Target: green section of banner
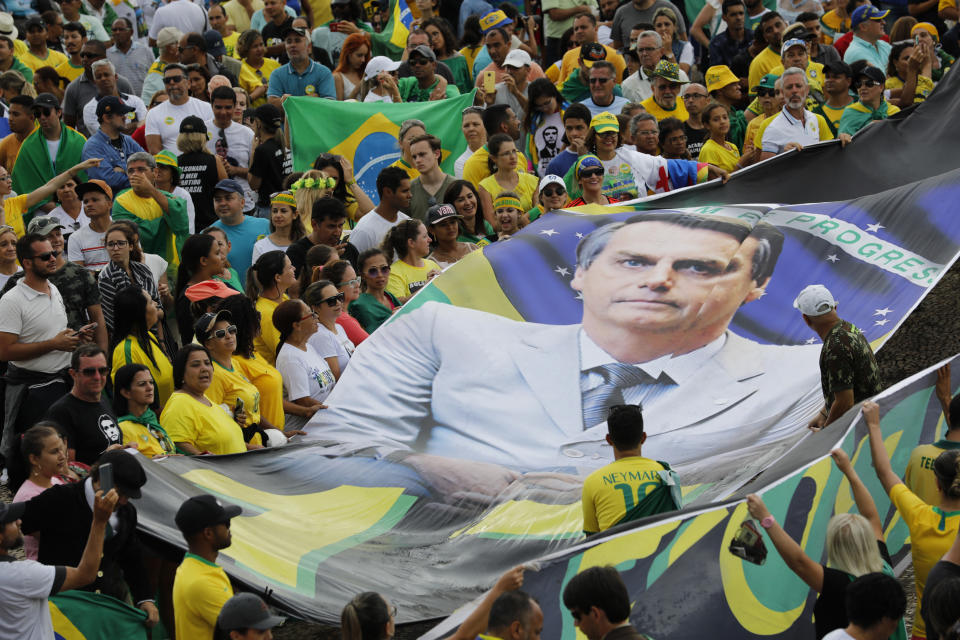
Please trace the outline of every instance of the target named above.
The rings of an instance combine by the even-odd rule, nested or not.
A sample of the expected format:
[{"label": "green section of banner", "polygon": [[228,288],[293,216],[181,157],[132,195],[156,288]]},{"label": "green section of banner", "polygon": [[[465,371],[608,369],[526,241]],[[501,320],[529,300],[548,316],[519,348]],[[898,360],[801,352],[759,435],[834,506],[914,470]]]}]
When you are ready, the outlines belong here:
[{"label": "green section of banner", "polygon": [[49,603],[55,635],[66,640],[142,640],[145,636],[145,613],[109,596],[82,591],[67,591],[51,597]]}]

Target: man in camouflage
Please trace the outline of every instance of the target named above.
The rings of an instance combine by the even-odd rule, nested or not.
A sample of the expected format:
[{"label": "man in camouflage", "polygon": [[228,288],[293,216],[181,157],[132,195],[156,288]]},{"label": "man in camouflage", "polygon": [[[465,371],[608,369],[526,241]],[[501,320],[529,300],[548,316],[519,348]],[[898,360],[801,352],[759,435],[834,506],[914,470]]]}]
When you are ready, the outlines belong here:
[{"label": "man in camouflage", "polygon": [[823,341],[820,359],[821,382],[825,403],[820,412],[808,425],[812,430],[819,430],[836,420],[856,404],[880,392],[883,385],[876,361],[869,343],[857,326],[839,318],[836,312],[837,303],[828,289],[821,284],[807,286],[796,298],[793,306],[803,314],[804,321]]}]

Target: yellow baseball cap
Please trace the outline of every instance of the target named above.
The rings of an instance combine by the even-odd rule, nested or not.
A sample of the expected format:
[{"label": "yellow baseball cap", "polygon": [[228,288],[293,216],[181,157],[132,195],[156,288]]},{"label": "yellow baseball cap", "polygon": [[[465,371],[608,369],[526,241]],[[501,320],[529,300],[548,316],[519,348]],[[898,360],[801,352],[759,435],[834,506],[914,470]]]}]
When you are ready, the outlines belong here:
[{"label": "yellow baseball cap", "polygon": [[705,80],[708,92],[719,90],[731,84],[739,82],[739,78],[732,72],[728,66],[724,65],[716,65],[708,68],[705,74]]},{"label": "yellow baseball cap", "polygon": [[609,112],[604,111],[593,117],[590,123],[590,127],[594,129],[597,133],[614,132],[619,132],[619,122],[616,116]]},{"label": "yellow baseball cap", "polygon": [[501,27],[514,22],[501,10],[496,10],[481,17],[479,21],[482,32],[486,33],[490,30],[497,27]]}]

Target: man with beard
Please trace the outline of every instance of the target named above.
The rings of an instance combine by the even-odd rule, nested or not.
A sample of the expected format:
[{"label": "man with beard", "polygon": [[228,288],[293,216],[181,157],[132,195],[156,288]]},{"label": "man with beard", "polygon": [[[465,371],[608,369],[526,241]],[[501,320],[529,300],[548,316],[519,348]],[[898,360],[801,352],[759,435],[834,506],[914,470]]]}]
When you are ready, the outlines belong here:
[{"label": "man with beard", "polygon": [[165,66],[163,73],[163,80],[169,99],[151,109],[147,115],[145,132],[148,151],[154,155],[165,149],[178,156],[179,150],[176,145],[180,124],[185,117],[193,115],[199,117],[205,122],[213,120],[214,115],[210,104],[189,96],[187,74],[186,68],[177,62]]},{"label": "man with beard", "polygon": [[779,115],[774,118],[763,132],[762,136],[760,160],[763,160],[793,148],[801,149],[806,145],[834,138],[824,117],[813,113],[805,108],[809,90],[805,73],[802,69],[792,67],[785,70],[781,78],[782,88],[785,104]]},{"label": "man with beard", "polygon": [[676,63],[665,60],[661,60],[653,71],[653,95],[641,103],[648,113],[655,116],[658,122],[668,117],[674,117],[685,123],[689,115],[682,101],[677,101],[683,84],[687,83],[686,78],[680,76],[681,70]]},{"label": "man with beard", "polygon": [[58,74],[71,82],[81,75],[84,71],[81,56],[81,50],[87,39],[86,30],[79,22],[68,22],[64,25],[62,38],[67,59],[54,68]]},{"label": "man with beard", "polygon": [[341,233],[348,216],[345,207],[341,201],[329,196],[321,198],[314,203],[311,213],[312,230],[310,234],[292,244],[287,251],[287,255],[296,270],[298,279],[306,260],[306,254],[313,247],[319,245],[326,245],[335,249],[341,259],[348,260],[356,269],[359,253],[353,245],[347,242],[341,242]]}]

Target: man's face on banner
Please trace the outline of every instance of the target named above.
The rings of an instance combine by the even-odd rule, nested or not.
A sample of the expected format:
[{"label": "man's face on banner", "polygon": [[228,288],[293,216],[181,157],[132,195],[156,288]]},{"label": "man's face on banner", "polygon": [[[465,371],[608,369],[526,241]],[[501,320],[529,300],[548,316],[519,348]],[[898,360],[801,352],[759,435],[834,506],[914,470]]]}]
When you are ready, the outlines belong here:
[{"label": "man's face on banner", "polygon": [[758,242],[750,236],[741,244],[735,237],[719,231],[687,228],[661,221],[630,223],[614,233],[603,250],[587,269],[578,267],[571,286],[582,293],[584,305],[584,324],[594,329],[624,330],[659,333],[682,332],[688,345],[694,337],[692,331],[703,336],[699,346],[705,345],[723,333],[740,305],[760,298],[766,283],[757,284],[752,277],[752,258]]}]

